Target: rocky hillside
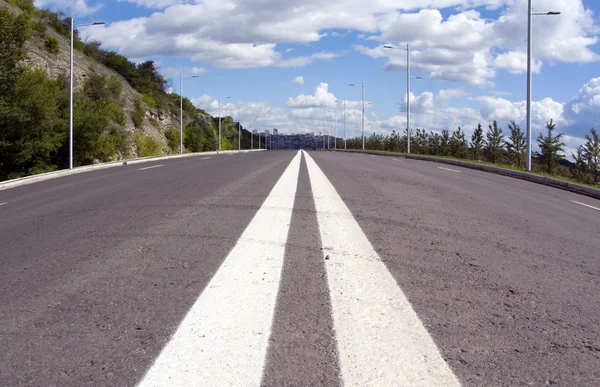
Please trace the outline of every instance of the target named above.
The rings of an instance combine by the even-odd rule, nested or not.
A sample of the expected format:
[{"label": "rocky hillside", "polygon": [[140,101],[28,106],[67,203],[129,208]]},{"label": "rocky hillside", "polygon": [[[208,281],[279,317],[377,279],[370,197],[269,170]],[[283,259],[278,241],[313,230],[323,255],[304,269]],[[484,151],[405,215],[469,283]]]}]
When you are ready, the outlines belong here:
[{"label": "rocky hillside", "polygon": [[[32,0],[0,0],[0,180],[57,169],[65,168],[68,160],[68,110],[69,32],[70,19],[63,14],[35,9]],[[74,42],[74,165],[80,165],[117,159],[179,152],[179,95],[165,92],[166,82],[152,61],[136,64],[116,52],[103,49],[99,42],[82,42],[76,30]],[[184,147],[186,151],[215,150],[218,141],[216,119],[194,106],[188,99],[184,98]],[[237,125],[228,116],[223,122],[222,143],[224,150],[237,148]],[[242,148],[250,148],[250,132],[242,131]]]}]

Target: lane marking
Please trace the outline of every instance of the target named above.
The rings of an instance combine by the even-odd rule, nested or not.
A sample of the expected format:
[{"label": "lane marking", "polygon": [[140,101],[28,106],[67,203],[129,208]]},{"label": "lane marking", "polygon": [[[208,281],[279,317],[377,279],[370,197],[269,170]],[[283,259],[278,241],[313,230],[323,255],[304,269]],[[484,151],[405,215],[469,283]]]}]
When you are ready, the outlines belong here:
[{"label": "lane marking", "polygon": [[325,261],[333,313],[334,325],[338,346],[343,385],[348,386],[460,386],[459,381],[444,360],[434,342],[395,280],[377,254],[350,211],[323,172],[308,154],[304,153],[308,168],[317,213],[317,217],[325,255],[329,255],[329,259]]},{"label": "lane marking", "polygon": [[150,169],[157,168],[164,166],[165,165],[155,165],[153,166],[147,167],[136,169],[139,171],[146,170]]},{"label": "lane marking", "polygon": [[213,158],[211,157],[205,157],[201,158],[201,160],[205,160]]},{"label": "lane marking", "polygon": [[220,267],[187,314],[170,340],[138,386],[260,386],[282,270],[285,250],[297,187],[301,156],[299,151],[295,156]]},{"label": "lane marking", "polygon": [[587,207],[600,211],[600,208],[595,207],[587,204],[576,201],[570,200],[570,202]]},{"label": "lane marking", "polygon": [[403,161],[403,159],[397,158],[392,158],[392,160],[401,161]]},{"label": "lane marking", "polygon": [[1,206],[9,203],[7,202],[3,202],[5,203],[0,203],[0,207]]},{"label": "lane marking", "polygon": [[439,169],[453,172],[458,173],[462,173],[462,172],[457,170],[441,167],[436,167]]}]

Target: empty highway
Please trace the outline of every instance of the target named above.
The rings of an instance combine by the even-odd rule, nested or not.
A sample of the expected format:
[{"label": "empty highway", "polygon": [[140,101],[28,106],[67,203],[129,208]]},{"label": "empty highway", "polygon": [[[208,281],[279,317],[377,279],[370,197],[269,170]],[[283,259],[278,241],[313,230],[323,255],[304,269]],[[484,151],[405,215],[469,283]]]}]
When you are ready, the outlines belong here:
[{"label": "empty highway", "polygon": [[316,151],[278,151],[156,161],[78,174],[0,191],[0,386],[458,386],[597,386],[600,379],[600,200],[503,176],[435,163],[400,158]]}]

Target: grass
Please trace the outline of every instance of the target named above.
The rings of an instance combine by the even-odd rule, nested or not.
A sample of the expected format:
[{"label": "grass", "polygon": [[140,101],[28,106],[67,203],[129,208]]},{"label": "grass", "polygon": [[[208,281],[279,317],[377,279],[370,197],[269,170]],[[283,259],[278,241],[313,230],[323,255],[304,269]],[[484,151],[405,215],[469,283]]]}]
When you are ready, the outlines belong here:
[{"label": "grass", "polygon": [[[516,171],[525,172],[525,168],[510,164],[493,163],[486,161],[465,159],[449,156],[437,156],[417,154],[410,154],[414,156],[420,156],[432,159],[451,160],[475,164],[492,166]],[[596,188],[600,188],[599,184],[594,184],[580,181],[566,176],[554,174],[550,174],[540,171],[532,171],[533,174],[546,177]],[[370,152],[393,155],[406,156],[408,153],[379,150],[365,150],[365,152]],[[360,153],[364,152],[361,150],[349,149],[347,150],[337,149],[343,151]]]}]

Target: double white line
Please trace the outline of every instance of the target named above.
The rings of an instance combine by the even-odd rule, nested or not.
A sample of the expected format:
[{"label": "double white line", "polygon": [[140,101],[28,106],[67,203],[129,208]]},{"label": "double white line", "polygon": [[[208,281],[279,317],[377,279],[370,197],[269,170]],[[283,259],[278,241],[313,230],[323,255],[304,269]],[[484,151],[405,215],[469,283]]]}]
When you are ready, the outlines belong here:
[{"label": "double white line", "polygon": [[[186,316],[170,341],[142,380],[139,386],[260,386],[282,270],[285,250],[297,187],[301,156],[300,151],[289,165],[228,256]],[[330,259],[326,261],[326,267],[343,383],[347,386],[390,386],[407,385],[454,386],[459,384],[408,301],[333,186],[311,157],[304,152],[314,197],[322,242]]]}]

